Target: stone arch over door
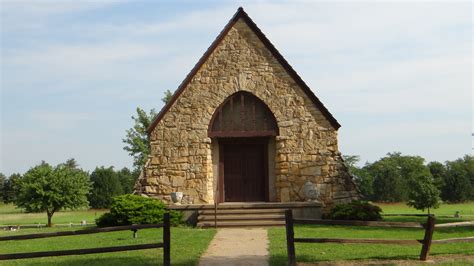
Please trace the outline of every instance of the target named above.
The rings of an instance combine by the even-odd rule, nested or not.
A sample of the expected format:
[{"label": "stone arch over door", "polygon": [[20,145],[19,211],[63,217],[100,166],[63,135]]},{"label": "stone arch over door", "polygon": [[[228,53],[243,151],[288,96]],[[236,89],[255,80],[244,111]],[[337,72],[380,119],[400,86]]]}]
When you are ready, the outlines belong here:
[{"label": "stone arch over door", "polygon": [[275,137],[280,134],[277,122],[272,112],[264,102],[250,92],[240,91],[229,96],[215,111],[209,124],[208,135],[212,140],[213,146],[212,152],[214,168],[214,186],[217,190],[216,201],[221,202],[249,202],[274,200],[275,188]]}]

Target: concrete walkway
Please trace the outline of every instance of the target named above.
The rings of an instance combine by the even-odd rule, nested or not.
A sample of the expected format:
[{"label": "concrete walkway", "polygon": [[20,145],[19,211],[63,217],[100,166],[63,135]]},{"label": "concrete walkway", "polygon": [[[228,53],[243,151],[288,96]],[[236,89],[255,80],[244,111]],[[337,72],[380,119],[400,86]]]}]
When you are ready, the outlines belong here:
[{"label": "concrete walkway", "polygon": [[268,243],[267,230],[262,228],[253,228],[249,229],[239,228],[227,228],[225,229],[218,229],[217,233],[211,242],[207,250],[200,260],[199,265],[202,266],[221,265],[238,266],[251,265],[253,266],[268,265]]}]

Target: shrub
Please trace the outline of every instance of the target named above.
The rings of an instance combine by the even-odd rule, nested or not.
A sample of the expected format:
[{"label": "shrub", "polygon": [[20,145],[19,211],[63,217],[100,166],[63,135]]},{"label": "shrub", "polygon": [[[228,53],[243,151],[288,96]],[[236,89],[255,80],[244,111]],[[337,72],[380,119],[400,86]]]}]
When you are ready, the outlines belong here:
[{"label": "shrub", "polygon": [[[122,195],[114,198],[111,207],[110,212],[104,214],[97,219],[96,223],[99,227],[138,224],[154,224],[163,222],[163,214],[167,211],[164,204],[160,200],[134,195]],[[170,211],[170,221],[172,225],[176,225],[180,223],[182,214],[176,211]]]},{"label": "shrub", "polygon": [[329,214],[324,217],[328,219],[339,220],[357,220],[372,221],[381,220],[382,218],[380,213],[383,211],[378,207],[367,202],[359,201],[354,201],[350,203],[336,205],[334,208],[332,208]]}]

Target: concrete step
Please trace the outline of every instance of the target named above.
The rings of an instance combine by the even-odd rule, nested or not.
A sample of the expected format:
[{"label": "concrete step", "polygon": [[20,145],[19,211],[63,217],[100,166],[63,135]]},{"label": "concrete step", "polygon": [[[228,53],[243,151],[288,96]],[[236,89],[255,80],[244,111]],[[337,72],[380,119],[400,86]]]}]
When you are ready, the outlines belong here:
[{"label": "concrete step", "polygon": [[199,215],[198,217],[198,221],[214,221],[215,217],[219,221],[227,221],[256,220],[275,220],[279,221],[284,220],[285,216],[282,214],[271,214],[273,213],[267,214],[260,214],[257,213],[253,214],[240,214],[236,215],[230,214],[222,215],[218,214],[216,217],[212,214],[213,215]]},{"label": "concrete step", "polygon": [[[229,215],[242,214],[261,214],[265,213],[278,214],[284,214],[285,210],[283,209],[224,209],[218,208],[217,211],[218,215],[224,215],[231,214]],[[199,216],[200,215],[214,215],[214,210],[202,210],[198,211]]]},{"label": "concrete step", "polygon": [[211,209],[207,209],[198,211],[198,219],[197,227],[204,228],[214,228],[214,220],[217,219],[217,227],[251,227],[274,226],[282,226],[285,224],[284,209],[272,208],[255,208],[251,209],[247,208],[238,209],[234,208],[227,208],[220,206],[217,210],[217,215],[215,215],[215,210]]},{"label": "concrete step", "polygon": [[[285,225],[285,221],[261,221],[256,220],[252,221],[219,221],[217,222],[217,226],[218,228],[231,227],[258,227],[279,226],[283,226]],[[201,221],[203,222],[198,222],[197,227],[202,228],[214,228],[214,222],[206,221]]]}]

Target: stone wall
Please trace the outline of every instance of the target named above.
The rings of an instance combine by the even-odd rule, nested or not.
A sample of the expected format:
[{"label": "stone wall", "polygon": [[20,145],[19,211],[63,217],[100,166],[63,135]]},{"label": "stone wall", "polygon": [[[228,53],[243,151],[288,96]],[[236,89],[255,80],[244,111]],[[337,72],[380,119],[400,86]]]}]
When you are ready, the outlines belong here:
[{"label": "stone wall", "polygon": [[321,199],[329,206],[334,203],[348,201],[357,197],[355,187],[342,161],[337,144],[337,132],[325,117],[241,18],[228,33],[202,66],[181,94],[151,133],[151,153],[150,160],[139,183],[138,192],[169,201],[169,192],[183,191],[185,195],[184,202],[205,203],[213,203],[214,178],[212,160],[211,140],[206,134],[212,116],[217,107],[230,95],[240,90],[249,91],[266,103],[276,118],[281,134],[276,137],[275,154],[275,180],[273,190],[277,201],[283,202],[304,200],[302,185],[308,180],[316,184],[321,193]]}]

